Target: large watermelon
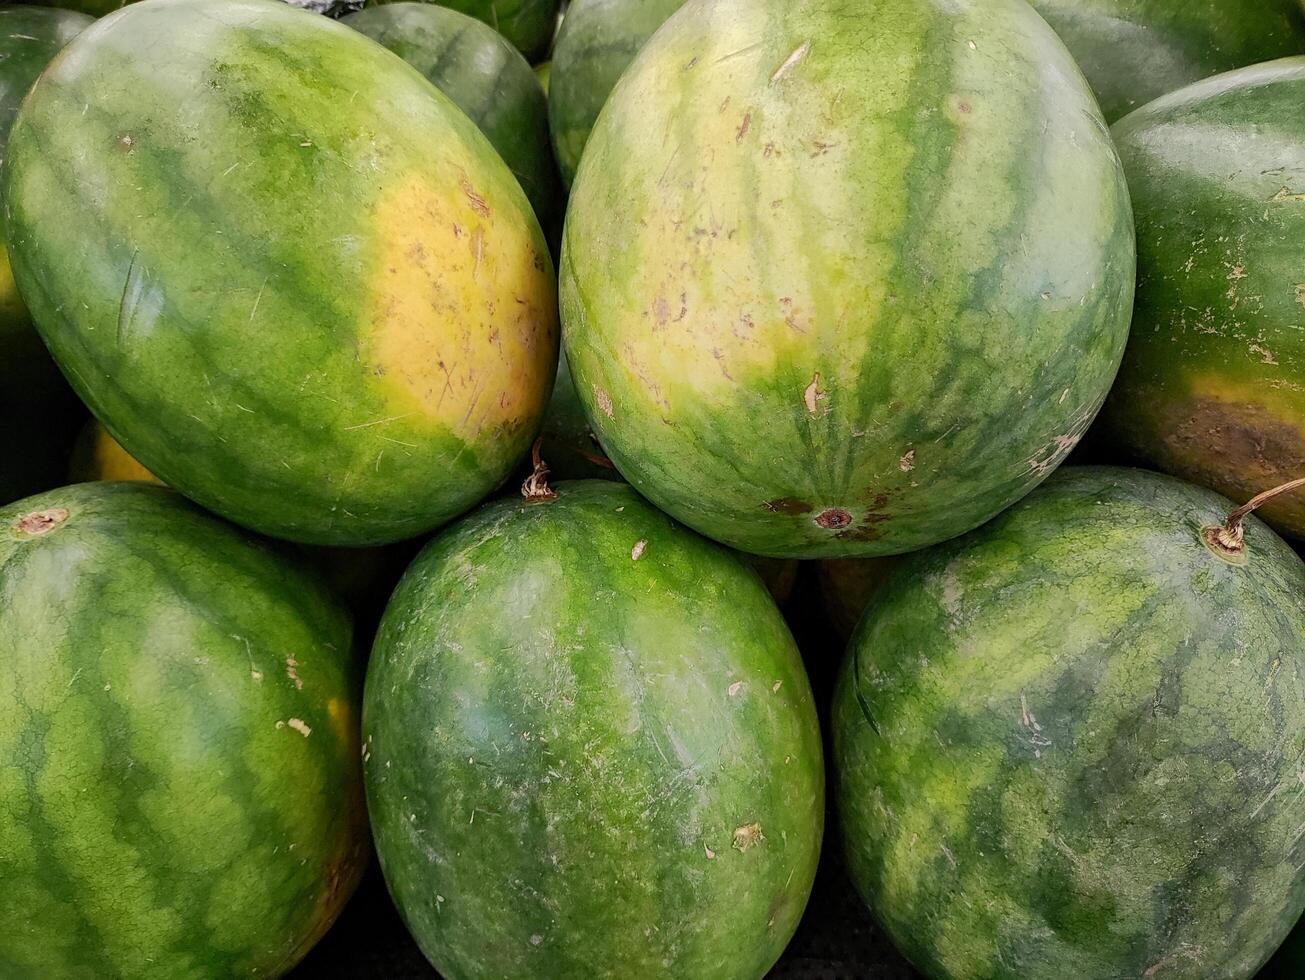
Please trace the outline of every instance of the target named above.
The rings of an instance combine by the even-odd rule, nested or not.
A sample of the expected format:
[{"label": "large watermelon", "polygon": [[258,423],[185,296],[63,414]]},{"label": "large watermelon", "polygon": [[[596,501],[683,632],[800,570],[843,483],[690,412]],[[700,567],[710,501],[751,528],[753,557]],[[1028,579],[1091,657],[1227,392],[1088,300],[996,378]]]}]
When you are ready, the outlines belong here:
[{"label": "large watermelon", "polygon": [[409,569],[385,614],[368,671],[364,715],[364,767],[376,846],[390,891],[424,952],[448,980],[503,978],[761,977],[783,950],[806,904],[819,852],[824,806],[820,735],[807,679],[785,623],[757,577],[728,553],[675,524],[622,483],[584,481],[558,484],[554,500],[493,502],[436,538]]},{"label": "large watermelon", "polygon": [[443,92],[478,125],[522,185],[543,227],[550,228],[558,216],[561,193],[549,139],[546,98],[530,65],[512,45],[482,22],[447,8],[427,3],[402,2],[370,8],[342,17],[342,21],[402,57]]},{"label": "large watermelon", "polygon": [[1271,59],[1305,52],[1305,23],[1298,0],[1049,0],[1029,0],[1065,41],[1096,93],[1107,121],[1112,121],[1155,98],[1217,73]]},{"label": "large watermelon", "polygon": [[[81,409],[32,327],[28,312],[17,292],[3,243],[4,227],[0,219],[0,505],[59,483],[64,461]],[[39,7],[0,6],[0,162],[5,156],[10,127],[23,98],[50,59],[93,20],[76,12]]]},{"label": "large watermelon", "polygon": [[685,0],[574,0],[558,33],[549,75],[549,124],[557,161],[567,186],[573,182],[583,150],[596,120],[618,79],[656,30],[683,4]]},{"label": "large watermelon", "polygon": [[898,947],[933,980],[1064,980],[1069,977],[1162,980],[1245,980],[1270,956],[1305,907],[1301,761],[1305,748],[1305,565],[1272,531],[1251,517],[1238,555],[1219,555],[1203,538],[1233,505],[1208,491],[1142,470],[1068,467],[1022,503],[971,535],[905,560],[878,596],[854,638],[835,699],[832,722],[839,809],[852,877]]},{"label": "large watermelon", "polygon": [[852,6],[830,0],[691,0],[655,36],[617,86],[586,149],[569,207],[561,266],[565,344],[578,391],[606,453],[636,488],[684,523],[741,550],[800,557],[895,553],[918,548],[969,530],[1017,500],[1055,469],[1090,424],[1114,376],[1127,333],[1134,272],[1132,219],[1122,172],[1096,104],[1060,41],[1023,0],[895,0]]},{"label": "large watermelon", "polygon": [[[429,0],[475,18],[491,26],[506,38],[531,60],[545,57],[554,33],[560,0]],[[367,0],[368,4],[376,3],[385,4],[390,0]]]},{"label": "large watermelon", "polygon": [[163,488],[131,483],[100,483],[54,490],[0,510],[0,975],[10,980],[109,977],[168,980],[245,976],[274,977],[288,970],[329,926],[355,885],[368,854],[357,727],[358,678],[348,618],[313,578],[260,543]]},{"label": "large watermelon", "polygon": [[162,0],[127,7],[87,29],[36,85],[13,126],[6,169],[6,203],[14,272],[42,334],[83,398],[129,452],[160,478],[218,513],[267,533],[313,544],[371,544],[413,536],[465,510],[497,486],[529,445],[546,401],[557,357],[554,275],[542,234],[521,188],[475,124],[401,59],[341,24],[270,0]]},{"label": "large watermelon", "polygon": [[[1113,131],[1127,170],[1137,220],[1139,257],[1135,325],[1119,380],[1103,418],[1113,441],[1155,466],[1240,499],[1305,473],[1305,213],[1305,58],[1292,58],[1221,75],[1166,96],[1123,119]],[[1305,496],[1288,494],[1263,508],[1264,518],[1296,536],[1305,535]]]}]

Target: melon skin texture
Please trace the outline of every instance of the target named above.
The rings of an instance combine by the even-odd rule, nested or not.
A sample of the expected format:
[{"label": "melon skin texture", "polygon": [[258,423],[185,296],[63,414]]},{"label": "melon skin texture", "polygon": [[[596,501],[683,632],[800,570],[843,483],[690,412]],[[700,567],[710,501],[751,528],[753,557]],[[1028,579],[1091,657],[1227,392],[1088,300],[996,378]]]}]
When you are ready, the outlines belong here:
[{"label": "melon skin texture", "polygon": [[618,80],[657,29],[683,5],[684,0],[574,0],[558,32],[552,60],[556,73],[550,68],[548,76],[549,122],[555,155],[565,183],[571,185],[593,126]]},{"label": "melon skin texture", "polygon": [[369,851],[359,758],[360,669],[353,657],[350,619],[314,576],[267,545],[204,512],[169,489],[137,483],[95,483],[54,490],[0,509],[0,879],[0,975],[14,980],[101,977],[188,980],[225,976],[280,976],[291,969],[333,922],[361,876]]},{"label": "melon skin texture", "polygon": [[1126,339],[1135,274],[1132,217],[1122,170],[1095,101],[1060,40],[1022,0],[894,0],[853,10],[826,0],[691,0],[657,32],[616,86],[587,145],[568,208],[561,263],[563,341],[580,400],[607,455],[639,492],[691,528],[742,551],[796,558],[872,556],[913,551],[972,529],[1016,501],[1054,471],[1092,421],[1114,377]]},{"label": "melon skin texture", "polygon": [[560,218],[561,192],[549,138],[546,96],[540,91],[540,82],[528,62],[504,37],[476,19],[447,8],[428,3],[406,2],[367,8],[340,20],[402,57],[444,93],[480,127],[524,189],[543,228],[551,229]]},{"label": "melon skin texture", "polygon": [[[475,18],[487,24],[516,46],[528,60],[535,61],[546,56],[555,28],[560,0],[438,0],[438,5]],[[375,3],[384,5],[390,0],[368,0],[368,7]]]},{"label": "melon skin texture", "polygon": [[1213,75],[1276,58],[1305,53],[1305,19],[1296,0],[1145,0],[1031,0],[1032,5],[1060,35],[1095,91],[1107,121],[1112,122],[1156,98]]},{"label": "melon skin texture", "polygon": [[372,824],[383,874],[405,922],[428,958],[449,979],[546,977],[759,979],[779,957],[803,912],[818,860],[824,812],[823,769],[818,722],[797,649],[762,581],[733,556],[655,511],[626,485],[605,480],[558,483],[555,500],[492,502],[436,537],[408,570],[384,616],[368,669],[364,711],[363,760]]},{"label": "melon skin texture", "polygon": [[164,482],[221,515],[256,531],[302,543],[347,546],[379,544],[416,536],[467,510],[501,484],[532,440],[548,397],[557,358],[555,287],[546,243],[526,196],[487,139],[464,113],[400,58],[339,23],[271,0],[163,0],[129,6],[87,28],[49,69],[24,103],[11,131],[3,183],[13,272],[41,335],[78,393],[124,448]]},{"label": "melon skin texture", "polygon": [[836,692],[831,723],[838,806],[851,879],[895,943],[931,980],[1061,980],[1070,976],[1241,980],[1252,977],[1292,928],[1305,905],[1299,790],[1305,739],[1305,565],[1264,523],[1247,519],[1243,560],[1227,561],[1205,545],[1202,529],[1220,524],[1233,504],[1209,491],[1143,470],[1070,466],[980,531],[905,559],[876,597],[853,639]]},{"label": "melon skin texture", "polygon": [[[1242,500],[1305,474],[1305,270],[1305,123],[1297,110],[1305,94],[1305,57],[1276,61],[1217,76],[1165,96],[1121,120],[1113,129],[1132,191],[1138,231],[1138,285],[1133,330],[1118,381],[1102,418],[1108,441],[1144,463]],[[1268,503],[1259,514],[1281,531],[1298,538],[1305,535],[1305,495],[1288,493]]]}]

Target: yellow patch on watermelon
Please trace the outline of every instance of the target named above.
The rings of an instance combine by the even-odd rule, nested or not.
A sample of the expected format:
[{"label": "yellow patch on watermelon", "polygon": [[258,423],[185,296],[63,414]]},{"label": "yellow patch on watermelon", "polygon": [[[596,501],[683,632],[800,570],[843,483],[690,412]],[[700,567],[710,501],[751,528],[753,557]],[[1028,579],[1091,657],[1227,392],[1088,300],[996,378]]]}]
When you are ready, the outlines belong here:
[{"label": "yellow patch on watermelon", "polygon": [[453,184],[438,187],[429,174],[413,174],[383,191],[375,207],[376,265],[366,308],[364,362],[382,389],[390,414],[365,425],[404,420],[406,424],[442,428],[469,442],[483,430],[511,429],[537,418],[546,399],[556,357],[557,315],[551,264],[528,214],[514,202],[501,203],[489,186],[478,187],[472,160],[446,171],[461,174]]}]

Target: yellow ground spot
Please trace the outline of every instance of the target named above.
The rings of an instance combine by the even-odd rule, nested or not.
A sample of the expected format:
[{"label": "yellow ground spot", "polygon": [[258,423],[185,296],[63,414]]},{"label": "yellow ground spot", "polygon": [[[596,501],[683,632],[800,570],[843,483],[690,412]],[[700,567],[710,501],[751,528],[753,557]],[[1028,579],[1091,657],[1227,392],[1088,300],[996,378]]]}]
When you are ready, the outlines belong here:
[{"label": "yellow ground spot", "polygon": [[540,412],[553,368],[557,331],[555,293],[548,258],[538,252],[535,232],[519,209],[500,207],[486,188],[477,187],[470,159],[458,180],[444,187],[434,186],[428,175],[413,175],[383,192],[375,210],[377,253],[373,291],[366,309],[364,361],[385,391],[390,415],[374,422],[425,420],[470,441],[484,428],[512,427]]}]

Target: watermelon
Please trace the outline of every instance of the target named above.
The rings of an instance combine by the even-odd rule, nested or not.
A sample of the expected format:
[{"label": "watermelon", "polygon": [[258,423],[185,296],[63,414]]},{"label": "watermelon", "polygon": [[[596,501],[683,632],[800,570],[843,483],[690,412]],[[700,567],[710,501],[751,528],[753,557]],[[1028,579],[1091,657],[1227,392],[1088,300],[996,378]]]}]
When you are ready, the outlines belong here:
[{"label": "watermelon", "polygon": [[549,91],[551,72],[551,61],[546,61],[538,65],[534,66],[534,72],[539,83],[546,97]]},{"label": "watermelon", "polygon": [[0,795],[0,977],[17,978],[131,977],[135,980],[281,975],[299,960],[329,926],[359,879],[368,855],[357,729],[359,686],[348,618],[314,577],[244,533],[208,515],[170,490],[136,483],[97,483],[55,490],[0,509]]},{"label": "watermelon", "polygon": [[[1292,58],[1227,73],[1170,94],[1121,120],[1114,131],[1133,195],[1138,234],[1138,286],[1133,335],[1103,422],[1112,443],[1147,464],[1240,499],[1305,473],[1305,340],[1300,329],[1305,310],[1305,122],[1298,109],[1305,96],[1305,58]],[[1265,519],[1291,535],[1305,536],[1305,497],[1289,494],[1262,509]]]},{"label": "watermelon", "polygon": [[824,803],[820,736],[810,689],[786,624],[759,580],[732,555],[676,525],[625,485],[606,480],[558,483],[550,499],[494,501],[436,537],[406,573],[382,621],[368,670],[365,696],[363,757],[369,809],[382,870],[404,920],[428,958],[448,980],[490,977],[761,977],[783,950],[806,904],[820,848]]},{"label": "watermelon", "polygon": [[882,589],[853,639],[835,697],[831,722],[838,805],[850,872],[859,890],[899,948],[932,980],[1062,980],[1067,977],[1197,980],[1250,978],[1284,938],[1305,906],[1300,800],[1305,734],[1305,565],[1283,541],[1252,516],[1232,549],[1212,538],[1232,504],[1211,492],[1149,471],[1070,466],[1021,503],[973,534],[905,559]]},{"label": "watermelon", "polygon": [[403,2],[365,9],[341,20],[400,56],[441,90],[478,125],[522,185],[542,226],[549,229],[557,218],[561,194],[549,139],[546,99],[531,68],[519,52],[501,36],[481,22],[456,11],[427,3]]},{"label": "watermelon", "polygon": [[[559,4],[559,0],[431,0],[439,5],[475,18],[494,28],[531,60],[545,57],[554,33]],[[368,5],[387,3],[391,0],[367,0]]]},{"label": "watermelon", "polygon": [[[58,484],[69,445],[81,416],[80,406],[35,333],[28,313],[18,293],[3,245],[4,227],[0,220],[0,505]],[[76,12],[39,7],[0,6],[0,161],[4,159],[11,125],[24,96],[50,59],[93,20]]]},{"label": "watermelon", "polygon": [[1114,377],[1126,338],[1135,275],[1132,218],[1122,170],[1095,103],[1060,41],[1022,0],[891,0],[855,9],[826,0],[692,0],[656,34],[617,86],[588,144],[569,205],[561,263],[564,342],[579,396],[606,454],[641,493],[690,527],[743,551],[790,557],[873,556],[911,551],[967,531],[1021,498],[1056,468],[1090,424]]},{"label": "watermelon", "polygon": [[1111,122],[1153,99],[1217,73],[1284,56],[1305,53],[1305,23],[1298,0],[1141,0],[1030,0],[1033,6],[1061,36],[1095,91],[1106,119]]},{"label": "watermelon", "polygon": [[583,151],[597,117],[621,75],[658,28],[683,5],[684,0],[574,0],[559,30],[552,61],[558,71],[555,85],[550,67],[549,120],[555,155],[565,183],[571,186]]},{"label": "watermelon", "polygon": [[212,510],[252,529],[306,543],[365,546],[412,537],[466,510],[501,483],[530,444],[548,397],[557,358],[555,288],[547,246],[523,191],[476,125],[400,58],[339,23],[269,0],[162,0],[128,7],[88,28],[38,82],[13,125],[4,177],[10,247],[16,277],[42,335],[83,399],[129,453],[168,484]]}]

